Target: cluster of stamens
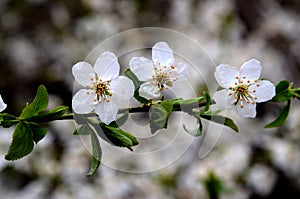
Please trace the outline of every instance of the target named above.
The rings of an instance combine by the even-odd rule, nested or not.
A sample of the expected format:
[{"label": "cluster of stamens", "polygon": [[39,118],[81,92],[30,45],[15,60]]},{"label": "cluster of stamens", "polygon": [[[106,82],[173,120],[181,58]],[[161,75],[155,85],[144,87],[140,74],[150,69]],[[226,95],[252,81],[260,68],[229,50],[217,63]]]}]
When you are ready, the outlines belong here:
[{"label": "cluster of stamens", "polygon": [[161,63],[158,63],[159,67],[159,70],[155,65],[154,68],[155,74],[152,75],[152,78],[155,84],[156,84],[160,91],[164,90],[162,89],[164,88],[168,89],[168,87],[170,87],[174,84],[171,82],[174,82],[178,80],[178,77],[172,77],[172,76],[174,73],[176,68],[173,65],[169,67],[165,66],[161,67],[160,64]]},{"label": "cluster of stamens", "polygon": [[234,82],[234,86],[230,86],[229,88],[230,92],[229,91],[229,96],[234,95],[234,99],[232,103],[235,105],[237,105],[240,101],[240,107],[243,108],[244,108],[244,103],[250,104],[250,103],[254,105],[256,102],[257,98],[258,97],[253,94],[257,91],[255,89],[251,90],[249,90],[249,87],[252,85],[256,84],[256,88],[257,87],[261,86],[257,83],[259,81],[255,80],[252,83],[250,80],[246,80],[245,81],[246,77],[238,78],[240,77],[236,76],[236,81]]},{"label": "cluster of stamens", "polygon": [[108,91],[110,90],[110,81],[102,81],[101,79],[97,79],[91,78],[91,81],[93,81],[93,85],[88,88],[92,90],[91,92],[87,92],[87,94],[93,93],[96,94],[94,100],[95,103],[101,103],[102,101],[109,102],[109,97],[113,96],[112,95],[112,92]]}]

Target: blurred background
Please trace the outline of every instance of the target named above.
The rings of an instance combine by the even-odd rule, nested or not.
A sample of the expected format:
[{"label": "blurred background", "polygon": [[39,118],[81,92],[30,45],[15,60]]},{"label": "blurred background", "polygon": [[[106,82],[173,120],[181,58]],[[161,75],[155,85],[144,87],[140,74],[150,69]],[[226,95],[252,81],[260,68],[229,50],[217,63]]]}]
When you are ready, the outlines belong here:
[{"label": "blurred background", "polygon": [[[73,83],[71,69],[73,64],[84,59],[96,44],[117,33],[134,28],[143,27],[161,27],[175,30],[187,35],[203,46],[216,64],[224,63],[239,66],[248,59],[255,58],[261,61],[263,66],[263,77],[275,83],[283,79],[291,80],[296,87],[300,87],[300,0],[294,0],[166,0],[107,0],[0,0],[0,93],[8,106],[5,112],[17,115],[25,104],[33,99],[38,85],[43,84],[47,87],[50,97],[50,108],[59,105],[71,106]],[[120,172],[102,165],[94,177],[84,177],[89,168],[90,157],[78,138],[72,135],[74,127],[73,122],[54,122],[48,126],[49,132],[44,140],[39,143],[31,155],[14,162],[5,161],[4,156],[8,149],[13,129],[1,129],[0,142],[0,199],[16,198],[32,199],[97,198],[105,199],[174,198],[178,199],[227,198],[299,198],[300,194],[300,117],[300,104],[295,101],[288,120],[284,126],[276,129],[267,130],[262,127],[274,118],[283,106],[279,104],[262,104],[258,106],[258,115],[256,119],[243,119],[233,116],[240,128],[240,133],[236,134],[231,131],[222,133],[213,151],[206,158],[198,159],[199,145],[195,144],[180,159],[170,166],[155,172],[143,174],[133,174]]]}]

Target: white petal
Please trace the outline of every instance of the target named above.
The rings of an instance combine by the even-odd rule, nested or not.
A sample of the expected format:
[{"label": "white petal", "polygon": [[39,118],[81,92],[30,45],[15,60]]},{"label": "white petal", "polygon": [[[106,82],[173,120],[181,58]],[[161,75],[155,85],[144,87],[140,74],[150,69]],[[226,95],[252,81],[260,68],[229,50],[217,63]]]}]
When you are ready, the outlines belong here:
[{"label": "white petal", "polygon": [[7,106],[4,102],[0,94],[0,112],[1,112],[6,109]]},{"label": "white petal", "polygon": [[222,64],[217,67],[215,72],[214,74],[217,81],[221,87],[225,88],[229,88],[230,86],[234,86],[234,84],[237,80],[236,81],[236,77],[239,77],[239,73],[237,69],[235,67],[227,65]]},{"label": "white petal", "polygon": [[180,63],[176,64],[175,68],[176,74],[171,76],[179,79],[176,81],[183,81],[188,79],[189,75],[188,69],[187,68],[187,64],[185,63]]},{"label": "white petal", "polygon": [[258,102],[264,102],[272,99],[275,95],[276,94],[275,87],[271,82],[266,80],[261,80],[263,81],[258,81],[258,82],[250,86],[248,90],[252,95],[257,97],[257,100],[254,101]]},{"label": "white petal", "polygon": [[89,63],[85,62],[78,62],[77,64],[73,65],[72,70],[73,75],[76,81],[83,86],[93,85],[92,84],[92,79],[95,80],[95,72],[93,68]]},{"label": "white petal", "polygon": [[94,68],[97,74],[98,74],[98,78],[102,80],[103,81],[111,80],[115,78],[119,75],[120,70],[120,66],[118,62],[118,59],[115,54],[109,51],[105,51],[107,52],[102,53],[96,61]]},{"label": "white petal", "polygon": [[155,44],[152,49],[152,59],[156,65],[158,61],[161,65],[162,66],[168,66],[174,62],[173,50],[169,48],[168,44],[165,42],[159,42]]},{"label": "white petal", "polygon": [[110,101],[109,102],[103,101],[102,102],[97,104],[95,108],[95,111],[101,121],[108,125],[109,124],[113,121],[117,120],[116,119],[117,113],[119,108],[117,103],[114,97],[109,97]]},{"label": "white petal", "polygon": [[[73,96],[72,103],[72,107],[75,113],[81,114],[85,114],[89,113],[93,111],[95,106],[94,103],[95,94],[91,93],[93,91],[86,89],[81,89]],[[87,94],[88,93],[90,94]]]},{"label": "white petal", "polygon": [[239,116],[240,115],[242,117],[249,117],[254,118],[256,115],[256,102],[255,104],[249,103],[243,103],[243,108],[241,108],[241,104],[239,103],[237,104],[235,109]]},{"label": "white petal", "polygon": [[152,75],[155,73],[154,70],[154,66],[153,62],[149,59],[142,57],[133,57],[130,61],[129,66],[130,64],[130,70],[137,76],[140,81],[148,81],[152,79]]},{"label": "white petal", "polygon": [[243,64],[240,69],[240,76],[243,77],[247,77],[244,79],[252,81],[256,79],[257,81],[260,77],[260,73],[261,74],[262,67],[259,61],[255,59],[251,59]]},{"label": "white petal", "polygon": [[230,95],[230,93],[232,93],[229,89],[224,89],[219,91],[218,91],[213,94],[213,98],[216,103],[216,104],[220,109],[225,110],[232,109],[234,107],[233,103],[234,99],[233,94]]},{"label": "white petal", "polygon": [[134,93],[134,85],[132,81],[128,78],[123,76],[120,76],[115,79],[112,80],[110,86],[110,90],[117,101],[119,105],[120,108],[124,108],[127,106],[128,106],[130,98],[133,97]]},{"label": "white petal", "polygon": [[147,82],[145,83],[140,86],[139,93],[140,96],[145,98],[149,100],[150,99],[157,99],[161,96],[161,92],[158,87],[154,84],[151,83],[153,82]]}]

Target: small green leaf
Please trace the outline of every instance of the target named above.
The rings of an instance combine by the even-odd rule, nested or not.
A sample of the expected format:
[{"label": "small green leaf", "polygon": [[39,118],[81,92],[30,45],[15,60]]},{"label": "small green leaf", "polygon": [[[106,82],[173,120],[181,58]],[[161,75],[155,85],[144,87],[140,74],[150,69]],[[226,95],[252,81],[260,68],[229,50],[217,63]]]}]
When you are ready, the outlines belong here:
[{"label": "small green leaf", "polygon": [[161,129],[166,128],[167,128],[167,125],[169,116],[173,109],[173,105],[172,101],[163,101],[158,104],[155,104],[151,106],[150,111],[150,124],[151,132],[152,134]]},{"label": "small green leaf", "polygon": [[276,84],[276,93],[279,93],[286,90],[290,87],[290,83],[286,80],[281,80],[280,82]]},{"label": "small green leaf", "polygon": [[203,114],[199,117],[201,117],[205,119],[209,120],[213,122],[221,124],[231,128],[232,129],[238,133],[239,131],[237,126],[232,119],[219,115],[209,115]]},{"label": "small green leaf", "polygon": [[10,146],[9,150],[6,156],[5,157],[6,160],[16,160],[21,158],[27,155],[32,152],[34,146],[33,137],[33,133],[30,127],[24,122],[19,122],[16,126],[13,136],[12,142]]},{"label": "small green leaf", "polygon": [[[130,133],[126,132],[119,128],[112,127],[104,124],[105,123],[100,123],[102,132],[105,134],[106,138],[105,140],[116,146],[125,147],[126,147],[131,150],[132,150],[131,147],[137,145],[138,143],[137,139],[132,135]],[[102,138],[103,136],[104,135],[100,135],[101,131],[97,132]]]},{"label": "small green leaf", "polygon": [[83,124],[82,126],[77,129],[74,130],[73,135],[90,135],[93,131],[89,125],[87,124]]},{"label": "small green leaf", "polygon": [[125,70],[124,75],[133,81],[133,82],[135,89],[138,89],[143,82],[141,82],[133,72],[129,69],[129,68]]},{"label": "small green leaf", "polygon": [[3,128],[8,128],[15,124],[19,122],[20,121],[16,120],[16,117],[7,113],[1,113],[0,116],[0,126],[5,127]]},{"label": "small green leaf", "polygon": [[281,81],[277,84],[276,85],[276,94],[273,98],[272,101],[277,102],[281,102],[289,100],[293,95],[293,93],[292,93],[290,88],[293,86],[286,80],[283,80]]},{"label": "small green leaf", "polygon": [[29,122],[27,123],[31,130],[33,134],[33,141],[37,144],[38,142],[44,138],[47,133],[47,130],[43,127],[38,124],[31,122]]},{"label": "small green leaf", "polygon": [[21,118],[29,118],[36,115],[40,112],[46,109],[48,105],[48,94],[46,89],[45,86],[42,85],[38,88],[36,96],[32,103],[28,104],[22,111],[20,117]]},{"label": "small green leaf", "polygon": [[147,104],[151,102],[151,100],[148,100],[140,96],[138,91],[140,87],[144,82],[140,81],[134,73],[133,73],[129,68],[125,70],[124,75],[133,81],[133,82],[135,89],[134,95],[135,99],[139,101],[139,102],[143,104]]},{"label": "small green leaf", "polygon": [[198,137],[196,136],[201,136],[202,132],[202,127],[203,129],[202,123],[200,119],[197,119],[197,120],[199,127],[195,129],[187,129],[185,125],[183,125],[183,127],[185,131],[193,136]]},{"label": "small green leaf", "polygon": [[97,136],[95,132],[89,127],[91,132],[91,136],[92,150],[92,161],[90,170],[87,175],[87,177],[89,177],[93,175],[95,173],[99,166],[101,162],[102,152],[100,144]]},{"label": "small green leaf", "polygon": [[63,115],[68,111],[68,107],[66,106],[59,106],[49,111],[43,112],[37,115],[30,118],[30,121],[39,122],[37,123],[50,122],[56,120]]},{"label": "small green leaf", "polygon": [[285,122],[288,116],[290,108],[291,100],[290,101],[289,99],[287,104],[282,110],[276,119],[272,122],[266,125],[265,128],[272,128],[282,126]]}]

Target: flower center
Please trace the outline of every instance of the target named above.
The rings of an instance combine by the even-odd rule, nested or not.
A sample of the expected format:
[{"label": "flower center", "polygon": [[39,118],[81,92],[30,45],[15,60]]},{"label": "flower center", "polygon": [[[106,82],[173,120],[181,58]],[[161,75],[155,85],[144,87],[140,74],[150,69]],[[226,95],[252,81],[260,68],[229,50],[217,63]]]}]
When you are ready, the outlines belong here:
[{"label": "flower center", "polygon": [[95,92],[96,95],[94,101],[97,102],[101,103],[102,99],[103,100],[107,102],[109,102],[109,97],[113,95],[112,94],[109,90],[110,90],[109,85],[110,87],[110,81],[102,81],[100,80],[94,83],[94,88],[93,88]]},{"label": "flower center", "polygon": [[171,87],[173,84],[172,82],[176,81],[179,78],[172,78],[172,75],[174,75],[175,66],[171,66],[169,67],[165,66],[161,67],[159,62],[158,64],[160,69],[159,69],[155,66],[154,68],[155,74],[153,75],[152,76],[154,82],[158,87],[160,91],[162,91],[164,87],[165,88]]}]

